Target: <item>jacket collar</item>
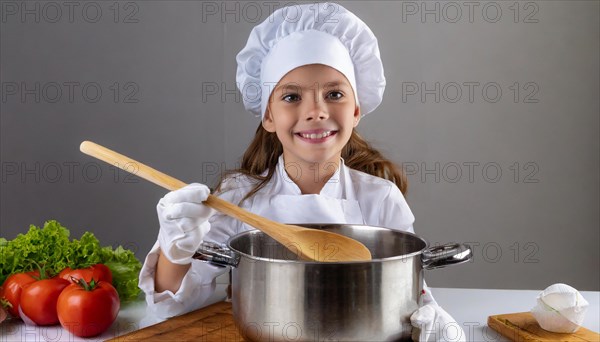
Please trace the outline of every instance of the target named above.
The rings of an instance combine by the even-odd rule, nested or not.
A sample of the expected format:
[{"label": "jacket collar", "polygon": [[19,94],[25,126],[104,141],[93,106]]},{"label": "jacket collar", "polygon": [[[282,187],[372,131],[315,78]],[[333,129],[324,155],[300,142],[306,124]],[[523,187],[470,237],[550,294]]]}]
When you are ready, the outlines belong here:
[{"label": "jacket collar", "polygon": [[[273,177],[276,193],[290,195],[302,195],[300,188],[293,181],[285,170],[283,155],[280,155],[278,161],[276,172]],[[322,189],[319,195],[323,195],[335,198],[345,198],[344,187],[344,178],[347,177],[348,172],[343,160],[341,157],[339,167]],[[290,166],[290,172],[293,172],[294,168]]]}]

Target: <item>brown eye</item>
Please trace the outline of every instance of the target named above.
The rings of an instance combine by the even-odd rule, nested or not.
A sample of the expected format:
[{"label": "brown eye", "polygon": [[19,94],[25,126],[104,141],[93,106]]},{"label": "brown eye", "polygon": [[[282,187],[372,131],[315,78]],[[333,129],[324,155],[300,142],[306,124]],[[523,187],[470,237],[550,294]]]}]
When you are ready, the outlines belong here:
[{"label": "brown eye", "polygon": [[338,100],[340,99],[345,95],[341,92],[337,91],[333,91],[327,94],[327,98],[328,98],[332,100]]},{"label": "brown eye", "polygon": [[288,94],[282,97],[282,99],[283,101],[288,102],[295,102],[300,100],[300,96],[297,94]]}]

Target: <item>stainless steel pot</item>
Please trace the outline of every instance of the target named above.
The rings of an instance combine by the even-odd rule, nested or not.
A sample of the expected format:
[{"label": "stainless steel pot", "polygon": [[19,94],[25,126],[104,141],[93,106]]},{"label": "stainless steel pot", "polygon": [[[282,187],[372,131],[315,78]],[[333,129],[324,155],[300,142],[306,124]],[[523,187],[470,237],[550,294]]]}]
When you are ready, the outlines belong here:
[{"label": "stainless steel pot", "polygon": [[[419,306],[419,301],[423,286],[423,271],[468,261],[472,254],[470,247],[460,244],[450,244],[428,248],[428,242],[414,234],[372,226],[327,224],[329,225],[301,225],[310,228],[327,230],[351,237],[365,244],[372,254],[374,260],[362,262],[314,262],[299,260],[295,254],[260,231],[254,230],[241,233],[231,238],[226,247],[207,243],[201,246],[195,258],[218,265],[234,267],[232,273],[232,296],[234,319],[242,335],[249,341],[314,341],[325,340],[348,341],[386,341],[410,339],[411,331],[410,316]],[[330,246],[332,261],[335,257],[335,246]]]}]

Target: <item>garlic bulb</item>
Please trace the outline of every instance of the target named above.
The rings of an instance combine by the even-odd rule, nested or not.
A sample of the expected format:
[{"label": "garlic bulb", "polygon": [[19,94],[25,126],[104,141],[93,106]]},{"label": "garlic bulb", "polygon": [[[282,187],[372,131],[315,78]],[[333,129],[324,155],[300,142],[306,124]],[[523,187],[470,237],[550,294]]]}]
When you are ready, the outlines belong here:
[{"label": "garlic bulb", "polygon": [[537,298],[537,305],[531,311],[541,327],[546,330],[559,333],[572,333],[577,331],[583,322],[587,308],[589,304],[581,295],[579,291],[568,285],[559,283],[550,286],[540,293]]}]

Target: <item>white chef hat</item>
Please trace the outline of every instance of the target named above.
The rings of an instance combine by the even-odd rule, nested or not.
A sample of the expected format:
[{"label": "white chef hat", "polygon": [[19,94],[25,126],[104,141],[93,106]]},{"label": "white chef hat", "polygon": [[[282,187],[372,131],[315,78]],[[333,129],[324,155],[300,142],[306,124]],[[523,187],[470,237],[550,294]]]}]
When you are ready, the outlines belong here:
[{"label": "white chef hat", "polygon": [[265,21],[253,28],[246,45],[237,56],[237,85],[242,94],[245,108],[256,116],[263,117],[272,91],[283,76],[295,68],[310,64],[322,64],[332,67],[342,73],[348,80],[353,88],[357,104],[361,109],[361,114],[365,115],[377,108],[381,102],[386,83],[377,40],[370,28],[358,17],[337,3],[312,3],[281,8],[273,12]]}]

